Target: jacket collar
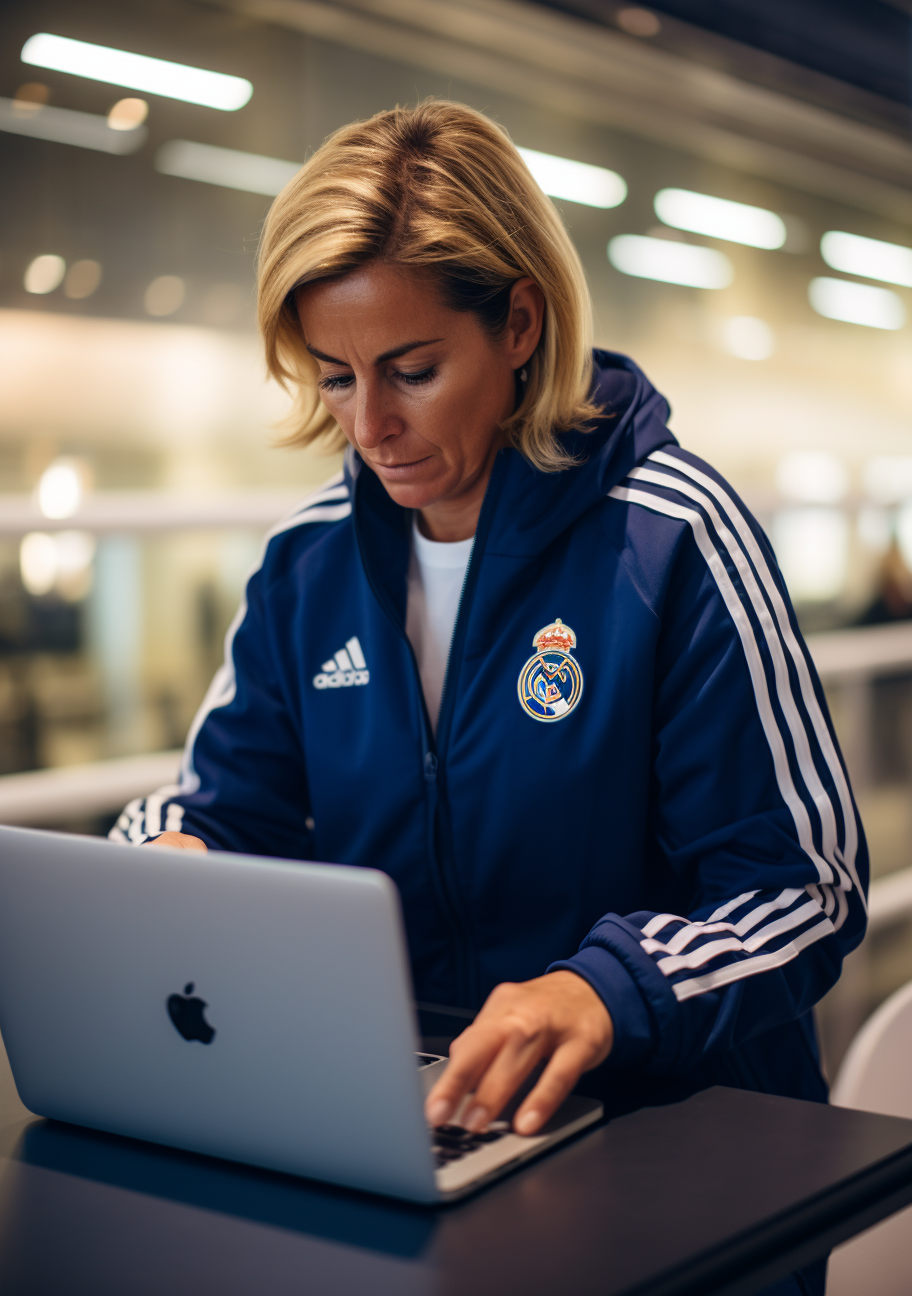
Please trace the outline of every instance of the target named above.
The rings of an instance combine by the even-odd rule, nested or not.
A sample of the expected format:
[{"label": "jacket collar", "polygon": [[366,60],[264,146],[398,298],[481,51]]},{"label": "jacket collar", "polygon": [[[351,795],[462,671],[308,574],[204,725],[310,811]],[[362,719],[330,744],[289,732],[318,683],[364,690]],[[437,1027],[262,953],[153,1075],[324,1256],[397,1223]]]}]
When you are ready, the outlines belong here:
[{"label": "jacket collar", "polygon": [[[486,521],[477,538],[484,552],[531,558],[543,552],[656,448],[677,442],[667,426],[669,406],[630,359],[618,353],[595,351],[591,397],[603,412],[589,431],[573,430],[561,439],[578,463],[560,472],[545,473],[535,468],[514,448],[498,452],[481,514]],[[393,502],[376,475],[350,447],[345,455],[345,477],[352,493],[355,527],[364,568],[378,598],[400,627],[405,625],[406,583],[411,521],[410,512]]]}]

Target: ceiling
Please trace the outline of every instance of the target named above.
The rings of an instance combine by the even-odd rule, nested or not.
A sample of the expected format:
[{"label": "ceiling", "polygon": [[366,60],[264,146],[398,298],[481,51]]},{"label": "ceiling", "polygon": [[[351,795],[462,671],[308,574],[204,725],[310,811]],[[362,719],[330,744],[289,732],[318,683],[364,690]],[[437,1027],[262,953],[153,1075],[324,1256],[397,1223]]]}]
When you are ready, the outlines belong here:
[{"label": "ceiling", "polygon": [[[657,0],[648,6],[660,19],[660,28],[651,39],[656,43],[762,83],[784,87],[825,105],[877,117],[881,123],[908,134],[912,123],[912,0],[789,0],[786,4],[763,0]],[[632,7],[623,0],[537,0],[546,7],[581,17],[616,30],[619,12]]]}]

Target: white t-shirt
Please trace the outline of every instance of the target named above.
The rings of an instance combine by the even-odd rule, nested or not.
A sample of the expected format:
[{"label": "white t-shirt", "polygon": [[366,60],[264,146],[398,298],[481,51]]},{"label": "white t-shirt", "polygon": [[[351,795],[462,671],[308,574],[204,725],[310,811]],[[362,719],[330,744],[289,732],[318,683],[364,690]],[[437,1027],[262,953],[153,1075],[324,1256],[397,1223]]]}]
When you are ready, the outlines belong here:
[{"label": "white t-shirt", "polygon": [[417,660],[422,687],[430,719],[435,733],[440,706],[448,657],[466,571],[475,537],[459,542],[437,542],[426,538],[418,531],[416,513],[413,518],[411,553],[408,572],[406,630]]}]

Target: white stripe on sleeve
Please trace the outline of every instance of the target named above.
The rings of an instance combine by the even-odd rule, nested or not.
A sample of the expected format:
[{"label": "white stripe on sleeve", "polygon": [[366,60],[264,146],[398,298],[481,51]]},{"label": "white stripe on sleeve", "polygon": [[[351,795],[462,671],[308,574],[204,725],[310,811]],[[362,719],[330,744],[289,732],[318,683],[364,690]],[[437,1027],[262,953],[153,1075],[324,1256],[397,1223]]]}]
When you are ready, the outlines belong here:
[{"label": "white stripe on sleeve", "polygon": [[752,684],[759,717],[770,749],[779,790],[792,816],[802,848],[815,865],[821,883],[833,883],[840,870],[820,855],[815,844],[808,811],[795,786],[790,769],[784,741],[773,712],[765,671],[753,630],[740,598],[726,569],[710,538],[702,515],[697,511],[646,491],[617,486],[608,493],[614,498],[641,505],[649,510],[687,522],[691,527],[698,546],[714,578],[741,640]]},{"label": "white stripe on sleeve", "polygon": [[[838,796],[844,828],[844,856],[845,864],[865,911],[867,907],[865,896],[858,877],[856,865],[858,838],[854,808],[844,771],[814,689],[805,652],[794,633],[783,598],[759,544],[743,514],[727,491],[712,478],[683,459],[663,451],[656,451],[648,458],[690,478],[704,488],[722,506],[727,518],[737,532],[745,551],[753,564],[775,615],[778,631],[794,665],[803,702]],[[833,809],[826,796],[830,814]],[[680,489],[681,482],[671,488]],[[835,834],[835,823],[831,830]]]},{"label": "white stripe on sleeve", "polygon": [[[805,657],[790,624],[785,604],[753,533],[729,496],[706,475],[670,455],[658,452],[649,458],[683,474],[679,477],[647,468],[633,468],[629,480],[642,483],[644,490],[632,485],[615,486],[609,496],[688,523],[741,640],[760,721],[771,753],[777,785],[794,822],[799,843],[815,867],[819,881],[803,889],[788,888],[773,900],[764,901],[731,923],[721,921],[758,895],[747,892],[723,904],[707,919],[694,922],[667,914],[655,915],[643,929],[642,947],[669,978],[727,956],[723,967],[671,984],[679,1001],[787,963],[809,945],[840,928],[848,912],[846,892],[854,889],[865,904],[855,865],[857,827],[847,783],[814,690]],[[776,718],[758,639],[745,604],[754,612],[772,664],[776,695],[785,723],[785,733]],[[844,849],[840,849],[836,807],[821,778],[811,750],[812,733],[832,777],[844,829]],[[785,741],[786,732],[795,754],[798,775],[820,818],[821,850],[817,848],[807,806],[794,781]],[[740,595],[708,531],[710,524],[737,572],[745,594]],[[783,646],[793,661],[811,731],[798,710]],[[803,927],[777,950],[760,954],[763,946]],[[724,516],[705,492],[683,477],[696,478],[723,507]],[[682,924],[664,943],[655,937],[674,922]],[[691,499],[700,510],[675,502],[665,491]],[[745,544],[743,550],[729,524]]]},{"label": "white stripe on sleeve", "polygon": [[725,931],[741,937],[776,910],[790,908],[799,897],[808,894],[804,889],[793,888],[785,890],[774,900],[758,905],[736,923],[708,922],[686,923],[664,944],[656,940],[647,938],[641,942],[642,948],[649,954],[664,951],[672,955],[680,953],[695,939],[708,934]]},{"label": "white stripe on sleeve", "polygon": [[802,950],[835,931],[833,925],[828,919],[824,918],[815,926],[806,930],[778,950],[764,955],[756,955],[748,961],[737,961],[701,976],[676,983],[672,988],[676,998],[680,1002],[749,976],[778,968],[796,958]]},{"label": "white stripe on sleeve", "polygon": [[[712,923],[725,917],[759,893],[755,890],[740,895],[727,901],[710,915],[704,922]],[[670,923],[683,921],[679,915],[666,913],[655,915],[642,929],[644,936],[651,937]],[[699,919],[694,925],[698,927],[704,925]]]}]

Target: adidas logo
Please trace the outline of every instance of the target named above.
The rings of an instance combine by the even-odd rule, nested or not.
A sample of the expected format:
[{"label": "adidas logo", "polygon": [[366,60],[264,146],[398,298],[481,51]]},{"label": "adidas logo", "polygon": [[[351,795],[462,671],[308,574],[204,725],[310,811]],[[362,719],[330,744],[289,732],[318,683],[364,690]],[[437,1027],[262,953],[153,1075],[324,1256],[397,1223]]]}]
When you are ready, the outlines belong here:
[{"label": "adidas logo", "polygon": [[365,685],[369,683],[369,673],[359,639],[355,636],[346,641],[345,646],[334,654],[333,658],[323,663],[320,672],[313,677],[313,686],[318,689],[346,687]]}]

